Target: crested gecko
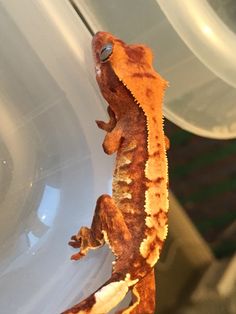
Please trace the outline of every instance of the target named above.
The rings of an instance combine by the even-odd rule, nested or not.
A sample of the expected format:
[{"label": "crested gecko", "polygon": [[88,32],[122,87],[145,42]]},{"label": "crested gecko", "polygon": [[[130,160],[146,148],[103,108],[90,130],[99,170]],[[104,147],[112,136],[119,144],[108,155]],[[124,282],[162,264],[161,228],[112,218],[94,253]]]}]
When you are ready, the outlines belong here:
[{"label": "crested gecko", "polygon": [[130,289],[132,293],[132,298],[130,306],[116,313],[123,314],[153,314],[155,310],[155,289],[154,266],[159,258],[163,243],[167,235],[168,203],[168,175],[166,151],[169,145],[168,139],[164,136],[162,106],[164,94],[167,83],[154,69],[152,65],[152,51],[144,45],[128,45],[108,32],[99,32],[93,37],[92,47],[95,64],[96,78],[102,94],[108,104],[108,113],[110,118],[108,122],[96,121],[99,128],[107,132],[102,146],[106,154],[116,153],[116,162],[112,185],[112,196],[105,194],[98,198],[92,223],[91,228],[82,227],[77,235],[73,235],[69,243],[72,247],[81,249],[72,256],[72,260],[79,260],[90,250],[108,244],[115,256],[110,279],[95,292],[83,301],[62,313],[67,314],[102,314],[107,313],[117,305],[125,296]]}]

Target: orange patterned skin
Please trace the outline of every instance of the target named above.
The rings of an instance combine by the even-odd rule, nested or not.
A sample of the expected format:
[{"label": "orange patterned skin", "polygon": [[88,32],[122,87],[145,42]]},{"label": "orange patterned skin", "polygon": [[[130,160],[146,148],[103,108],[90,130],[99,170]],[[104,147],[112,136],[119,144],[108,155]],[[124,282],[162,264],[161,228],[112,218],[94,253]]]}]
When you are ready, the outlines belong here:
[{"label": "orange patterned skin", "polygon": [[77,260],[84,256],[91,249],[99,247],[105,243],[108,244],[115,256],[111,278],[93,294],[64,313],[95,314],[107,313],[112,309],[122,300],[129,290],[133,291],[130,306],[118,312],[124,314],[152,314],[155,310],[155,281],[153,268],[159,258],[162,247],[167,234],[168,190],[168,183],[166,149],[168,145],[168,141],[164,134],[163,127],[162,105],[164,93],[167,83],[152,67],[152,51],[144,45],[127,45],[122,41],[109,33],[99,32],[93,37],[92,46],[96,68],[96,78],[102,94],[108,104],[109,122],[97,121],[97,125],[107,132],[103,144],[104,151],[108,154],[116,153],[116,164],[113,177],[113,186],[112,197],[108,195],[103,195],[98,198],[91,228],[82,227],[77,235],[73,236],[70,245],[76,248],[80,248],[79,252],[73,255],[72,259]]}]

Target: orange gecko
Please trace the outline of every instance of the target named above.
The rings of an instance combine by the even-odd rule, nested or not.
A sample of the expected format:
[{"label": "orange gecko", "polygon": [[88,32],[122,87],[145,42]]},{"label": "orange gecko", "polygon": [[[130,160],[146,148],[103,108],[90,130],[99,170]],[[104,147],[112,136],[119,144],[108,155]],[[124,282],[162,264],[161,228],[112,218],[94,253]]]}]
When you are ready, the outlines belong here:
[{"label": "orange gecko", "polygon": [[162,107],[164,94],[167,83],[154,69],[152,65],[153,56],[151,50],[143,45],[127,45],[121,40],[106,32],[99,32],[93,37],[92,44],[96,73],[96,78],[102,94],[108,104],[109,122],[97,121],[97,126],[107,132],[102,146],[106,154],[116,153],[116,163],[113,176],[112,191],[112,196],[105,194],[98,198],[91,228],[82,227],[77,235],[73,236],[70,245],[75,248],[80,248],[79,252],[72,256],[72,260],[79,260],[90,250],[108,244],[114,254],[115,258],[110,279],[95,292],[87,298],[63,313],[68,314],[102,314],[107,313],[115,307],[125,296],[130,289],[132,293],[132,299],[130,305],[126,308],[116,313],[123,314],[153,314],[155,310],[155,287],[154,266],[159,258],[168,229],[167,223],[168,217],[168,172],[166,152],[169,145],[168,139],[164,136]]}]

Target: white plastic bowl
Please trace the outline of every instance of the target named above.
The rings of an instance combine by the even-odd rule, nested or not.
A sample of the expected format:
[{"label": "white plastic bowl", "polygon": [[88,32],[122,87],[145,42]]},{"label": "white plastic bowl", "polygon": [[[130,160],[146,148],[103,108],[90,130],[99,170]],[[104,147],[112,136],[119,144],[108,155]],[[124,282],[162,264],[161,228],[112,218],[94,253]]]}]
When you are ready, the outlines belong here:
[{"label": "white plastic bowl", "polygon": [[219,77],[226,82],[236,88],[236,60],[235,56],[236,46],[236,34],[226,26],[207,1],[205,0],[157,0],[161,8],[164,12],[170,22],[181,37],[192,50],[197,57]]},{"label": "white plastic bowl", "polygon": [[[188,130],[199,135],[221,139],[236,138],[236,60],[235,56],[236,46],[236,35],[220,18],[206,0],[156,0],[165,14],[172,26],[198,59],[215,74],[215,78],[208,78],[202,70],[202,79],[203,85],[199,84],[201,88],[192,89],[180,97],[171,101],[166,109],[166,116],[175,123]],[[195,75],[194,67],[191,75]],[[182,66],[189,66],[191,71],[191,64]],[[181,74],[179,73],[179,80],[181,80]],[[170,84],[174,86],[175,80]]]},{"label": "white plastic bowl", "polygon": [[112,171],[112,158],[106,157],[101,146],[104,134],[95,124],[95,119],[106,119],[97,91],[90,46],[91,36],[80,22],[68,3],[60,1],[0,1],[0,107],[1,115],[0,134],[1,138],[0,175],[0,198],[1,202],[0,223],[0,314],[12,313],[19,314],[44,314],[59,313],[95,289],[106,280],[110,273],[112,256],[105,247],[97,252],[91,252],[87,258],[79,262],[70,262],[70,255],[75,252],[67,245],[71,235],[78,231],[81,225],[90,225],[96,200],[99,195],[110,190],[110,179]]}]

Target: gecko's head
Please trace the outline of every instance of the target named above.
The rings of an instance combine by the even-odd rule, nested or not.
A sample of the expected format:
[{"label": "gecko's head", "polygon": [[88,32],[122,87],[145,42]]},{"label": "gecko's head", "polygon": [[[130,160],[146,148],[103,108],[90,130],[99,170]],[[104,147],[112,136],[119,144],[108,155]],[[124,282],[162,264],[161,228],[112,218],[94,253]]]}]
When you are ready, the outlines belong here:
[{"label": "gecko's head", "polygon": [[158,110],[161,110],[163,95],[167,83],[153,68],[152,63],[153,57],[151,49],[144,45],[134,44],[127,44],[118,38],[107,32],[99,32],[94,35],[92,42],[92,47],[95,65],[97,82],[104,97],[110,105],[114,107],[114,103],[118,105],[124,93],[124,88],[131,93],[136,103],[140,105],[146,114],[149,114],[150,110],[153,110],[153,104],[158,103]]},{"label": "gecko's head", "polygon": [[[92,42],[93,58],[94,56],[95,68],[98,81],[100,76],[101,76],[105,70],[108,64],[116,74],[120,80],[127,75],[135,71],[139,72],[146,71],[152,66],[152,59],[153,59],[151,50],[147,47],[143,45],[128,45],[118,38],[109,33],[105,32],[99,32],[94,35]],[[119,68],[119,74],[115,70]],[[120,73],[121,72],[123,77],[120,77]]]}]

